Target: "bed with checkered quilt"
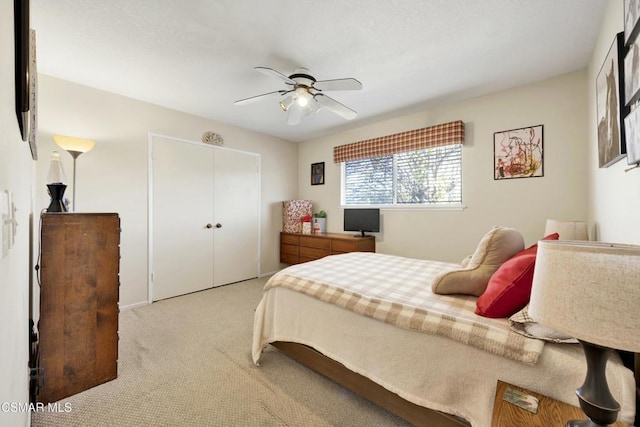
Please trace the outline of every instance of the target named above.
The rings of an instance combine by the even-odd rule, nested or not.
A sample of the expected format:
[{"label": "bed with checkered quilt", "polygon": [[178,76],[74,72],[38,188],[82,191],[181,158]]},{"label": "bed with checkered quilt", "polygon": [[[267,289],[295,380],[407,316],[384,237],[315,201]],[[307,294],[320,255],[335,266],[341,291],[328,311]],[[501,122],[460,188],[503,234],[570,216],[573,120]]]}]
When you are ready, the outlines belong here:
[{"label": "bed with checkered quilt", "polygon": [[[575,390],[584,379],[585,362],[580,347],[574,344],[558,344],[530,338],[512,331],[508,319],[491,319],[474,314],[476,297],[465,295],[437,295],[432,292],[431,283],[438,274],[459,268],[458,264],[407,258],[376,253],[355,252],[327,257],[311,262],[290,266],[273,275],[265,286],[262,299],[255,312],[252,354],[254,362],[266,368],[271,342],[291,342],[305,345],[416,405],[453,415],[456,420],[452,425],[490,426],[497,379],[515,384],[572,404],[577,405]],[[625,411],[632,411],[633,379],[617,362],[607,365],[615,379],[608,384]]]}]

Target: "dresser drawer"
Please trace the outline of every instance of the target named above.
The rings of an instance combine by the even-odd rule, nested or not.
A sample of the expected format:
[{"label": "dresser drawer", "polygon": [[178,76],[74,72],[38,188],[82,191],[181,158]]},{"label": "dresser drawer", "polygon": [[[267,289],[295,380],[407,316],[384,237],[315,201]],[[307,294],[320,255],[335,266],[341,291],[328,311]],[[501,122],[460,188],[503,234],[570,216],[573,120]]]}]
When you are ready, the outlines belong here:
[{"label": "dresser drawer", "polygon": [[282,233],[284,234],[281,234],[281,243],[295,245],[297,246],[299,243],[299,236],[286,234]]},{"label": "dresser drawer", "polygon": [[281,254],[286,254],[297,255],[298,253],[298,246],[289,244],[282,243],[280,248]]},{"label": "dresser drawer", "polygon": [[353,240],[334,240],[332,243],[332,252],[337,253],[350,252],[358,250],[358,242],[355,237]]},{"label": "dresser drawer", "polygon": [[300,247],[318,248],[323,249],[329,249],[331,246],[331,240],[326,238],[310,237],[304,236],[300,236]]},{"label": "dresser drawer", "polygon": [[280,261],[281,263],[292,264],[297,264],[299,261],[298,255],[296,254],[281,253],[280,257]]},{"label": "dresser drawer", "polygon": [[300,246],[300,259],[305,258],[318,259],[330,255],[329,249],[317,248],[308,247]]}]

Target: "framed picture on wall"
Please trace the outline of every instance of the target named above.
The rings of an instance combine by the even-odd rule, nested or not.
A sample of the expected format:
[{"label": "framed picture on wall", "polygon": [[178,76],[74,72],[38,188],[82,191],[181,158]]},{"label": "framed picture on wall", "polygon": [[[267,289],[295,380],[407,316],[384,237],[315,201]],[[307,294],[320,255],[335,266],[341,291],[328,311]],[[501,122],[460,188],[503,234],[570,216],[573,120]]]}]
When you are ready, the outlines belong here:
[{"label": "framed picture on wall", "polygon": [[543,163],[543,125],[537,125],[535,126],[527,127],[498,132],[494,133],[494,180],[499,180],[517,178],[540,177],[544,176]]},{"label": "framed picture on wall", "polygon": [[640,31],[640,26],[638,23],[640,19],[640,0],[624,0],[624,42],[627,46],[632,40],[636,39],[638,34]]},{"label": "framed picture on wall", "polygon": [[30,50],[29,73],[29,89],[30,93],[29,100],[30,112],[29,131],[28,140],[33,161],[38,159],[37,150],[37,72],[36,49],[36,37],[35,30],[31,29],[30,32]]},{"label": "framed picture on wall", "polygon": [[640,106],[638,106],[626,116],[624,120],[625,130],[628,142],[627,153],[627,163],[631,165],[640,163]]},{"label": "framed picture on wall", "polygon": [[311,164],[311,185],[324,185],[324,170],[325,162],[319,162]]},{"label": "framed picture on wall", "polygon": [[630,108],[624,106],[624,73],[620,62],[623,57],[623,39],[624,35],[621,31],[615,37],[596,79],[597,123],[599,168],[607,167],[626,156],[625,132],[623,120]]},{"label": "framed picture on wall", "polygon": [[630,106],[640,98],[640,36],[628,45],[627,53],[624,59],[625,89],[625,105]]},{"label": "framed picture on wall", "polygon": [[29,64],[30,50],[29,43],[30,37],[29,0],[14,0],[14,23],[15,79],[15,107],[17,119],[23,141],[28,141],[29,125],[30,80],[29,75]]}]

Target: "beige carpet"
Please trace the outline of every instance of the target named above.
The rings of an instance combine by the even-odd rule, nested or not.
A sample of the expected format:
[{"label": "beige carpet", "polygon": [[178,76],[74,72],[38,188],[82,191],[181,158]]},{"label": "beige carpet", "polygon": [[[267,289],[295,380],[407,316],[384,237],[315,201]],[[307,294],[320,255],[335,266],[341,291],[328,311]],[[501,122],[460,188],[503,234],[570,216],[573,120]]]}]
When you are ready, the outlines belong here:
[{"label": "beige carpet", "polygon": [[256,279],[167,300],[120,313],[118,378],[61,401],[70,404],[70,412],[39,412],[32,414],[32,426],[103,426],[107,427],[146,426],[398,426],[408,425],[400,419],[297,363],[270,347],[262,358],[260,368],[253,365],[250,355],[253,315],[266,279]]}]

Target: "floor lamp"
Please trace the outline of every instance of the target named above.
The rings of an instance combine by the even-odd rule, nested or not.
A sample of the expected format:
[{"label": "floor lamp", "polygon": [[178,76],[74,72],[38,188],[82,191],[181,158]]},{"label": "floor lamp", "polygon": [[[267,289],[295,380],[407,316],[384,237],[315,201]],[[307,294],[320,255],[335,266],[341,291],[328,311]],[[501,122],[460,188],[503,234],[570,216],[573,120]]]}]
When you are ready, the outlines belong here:
[{"label": "floor lamp", "polygon": [[54,142],[63,149],[67,151],[73,158],[73,180],[72,207],[72,211],[75,212],[76,200],[76,160],[81,154],[89,151],[95,147],[95,141],[86,139],[67,136],[55,135],[53,137]]}]

